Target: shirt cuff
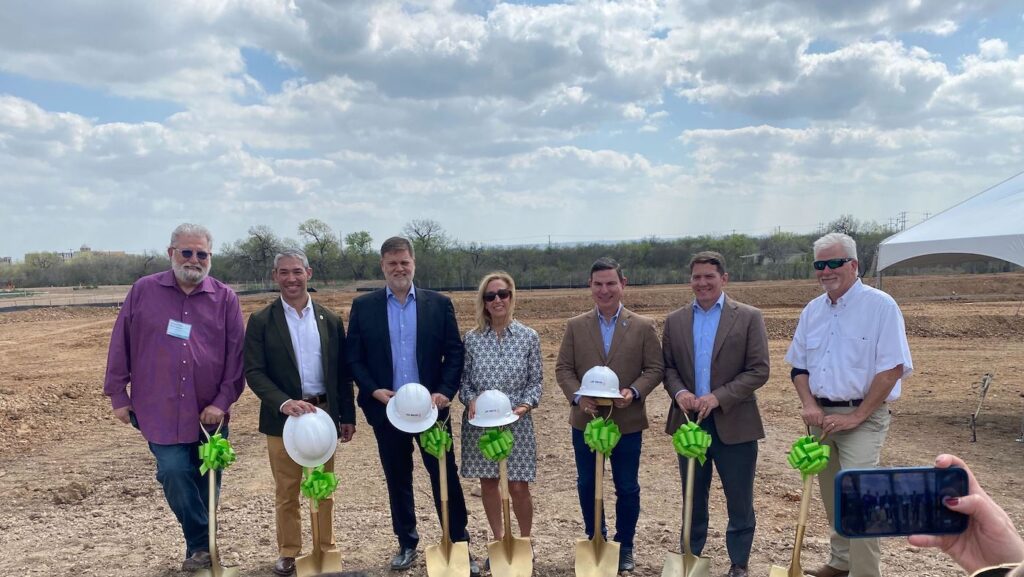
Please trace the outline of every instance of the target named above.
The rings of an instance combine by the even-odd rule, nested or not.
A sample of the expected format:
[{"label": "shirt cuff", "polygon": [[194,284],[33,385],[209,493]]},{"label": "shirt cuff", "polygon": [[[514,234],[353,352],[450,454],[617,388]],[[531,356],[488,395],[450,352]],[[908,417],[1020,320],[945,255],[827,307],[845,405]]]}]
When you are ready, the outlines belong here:
[{"label": "shirt cuff", "polygon": [[641,400],[641,396],[639,390],[634,386],[629,386],[630,390],[632,391],[634,396],[634,400],[638,401]]}]

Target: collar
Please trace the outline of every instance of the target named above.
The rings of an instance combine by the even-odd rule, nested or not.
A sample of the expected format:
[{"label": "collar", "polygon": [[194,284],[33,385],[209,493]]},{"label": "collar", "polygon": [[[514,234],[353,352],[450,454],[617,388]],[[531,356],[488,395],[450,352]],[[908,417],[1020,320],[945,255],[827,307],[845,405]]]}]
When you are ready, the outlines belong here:
[{"label": "collar", "polygon": [[[303,313],[307,312],[312,311],[312,301],[311,297],[307,292],[307,301],[305,305],[302,309]],[[298,315],[298,311],[284,300],[283,295],[280,298],[281,303],[286,311],[290,310],[296,312]]]},{"label": "collar", "polygon": [[[386,297],[387,299],[394,298],[397,300],[397,297],[390,287],[391,286],[385,285]],[[411,284],[409,292],[407,298],[411,298],[416,301],[416,289],[415,284]]]},{"label": "collar", "polygon": [[825,294],[825,301],[828,306],[833,307],[831,306],[845,307],[849,305],[859,293],[863,292],[866,288],[859,277],[858,277],[853,285],[833,304],[832,301],[827,292]]},{"label": "collar", "polygon": [[[712,308],[713,310],[716,306],[721,309],[724,308],[725,292],[724,294],[724,290],[720,295],[715,304]],[[706,311],[702,308],[695,297],[691,305],[694,311],[695,312],[710,312],[710,309]]]},{"label": "collar", "polygon": [[[611,324],[615,323],[623,310],[623,305],[620,300],[616,313],[611,317]],[[600,322],[605,322],[604,318],[599,309],[595,306],[594,311]]]},{"label": "collar", "polygon": [[[172,268],[161,273],[158,272],[157,281],[160,285],[168,287],[174,287],[181,291]],[[205,292],[210,293],[214,292],[213,287],[212,279],[208,273],[205,277],[190,294],[193,294]]]}]

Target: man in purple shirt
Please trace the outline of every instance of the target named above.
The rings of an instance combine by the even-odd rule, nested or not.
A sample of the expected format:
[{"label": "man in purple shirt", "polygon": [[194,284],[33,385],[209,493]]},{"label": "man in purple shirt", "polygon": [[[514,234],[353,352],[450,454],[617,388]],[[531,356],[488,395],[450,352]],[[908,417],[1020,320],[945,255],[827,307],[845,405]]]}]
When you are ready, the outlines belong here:
[{"label": "man in purple shirt", "polygon": [[199,471],[198,444],[204,439],[199,426],[212,431],[223,421],[222,433],[227,434],[228,410],[243,391],[242,363],[244,327],[238,298],[229,287],[210,277],[212,235],[205,227],[186,223],[175,228],[167,251],[172,270],[140,278],[127,293],[111,336],[103,394],[110,396],[115,418],[140,430],[157,462],[157,476],[168,503],[182,527],[187,545],[182,570],[193,571],[210,566],[208,531],[208,493]]}]

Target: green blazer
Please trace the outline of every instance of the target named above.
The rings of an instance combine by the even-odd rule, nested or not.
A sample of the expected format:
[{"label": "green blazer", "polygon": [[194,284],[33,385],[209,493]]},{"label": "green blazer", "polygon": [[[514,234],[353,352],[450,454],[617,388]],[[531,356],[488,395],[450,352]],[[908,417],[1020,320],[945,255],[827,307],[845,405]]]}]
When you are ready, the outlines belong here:
[{"label": "green blazer", "polygon": [[[281,436],[287,416],[280,412],[279,407],[289,399],[302,399],[302,392],[298,367],[281,298],[277,298],[269,305],[249,317],[245,336],[244,357],[245,376],[248,385],[261,400],[259,431],[267,435]],[[352,379],[345,358],[345,329],[342,321],[335,313],[313,301],[313,313],[317,321],[321,344],[323,367],[328,400],[328,412],[336,424],[355,424],[355,412]]]}]

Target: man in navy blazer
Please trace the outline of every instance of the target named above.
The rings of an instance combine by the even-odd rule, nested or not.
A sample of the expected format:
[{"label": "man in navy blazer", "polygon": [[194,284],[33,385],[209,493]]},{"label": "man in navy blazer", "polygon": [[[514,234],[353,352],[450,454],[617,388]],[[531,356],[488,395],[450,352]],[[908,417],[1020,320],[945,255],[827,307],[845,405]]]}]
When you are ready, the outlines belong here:
[{"label": "man in navy blazer", "polygon": [[[386,282],[385,288],[356,298],[352,304],[347,342],[347,358],[358,389],[357,401],[377,439],[379,456],[387,483],[393,528],[399,543],[399,551],[391,560],[392,570],[408,569],[416,559],[419,536],[417,532],[413,486],[412,442],[419,436],[400,431],[391,425],[386,415],[386,403],[402,385],[411,382],[421,383],[431,392],[433,402],[439,410],[438,421],[447,422],[449,405],[459,389],[463,365],[464,351],[452,303],[449,298],[434,291],[416,288],[413,283],[415,264],[413,246],[407,238],[391,237],[381,245],[381,266]],[[468,541],[466,506],[453,453],[446,454],[447,477],[456,481],[449,484],[449,505],[451,537],[453,541]],[[421,457],[430,477],[434,502],[440,519],[440,494],[438,461],[420,448]],[[475,561],[471,561],[472,575],[480,572]]]}]

